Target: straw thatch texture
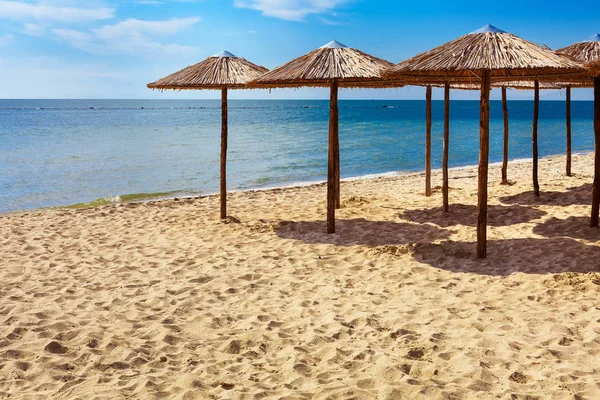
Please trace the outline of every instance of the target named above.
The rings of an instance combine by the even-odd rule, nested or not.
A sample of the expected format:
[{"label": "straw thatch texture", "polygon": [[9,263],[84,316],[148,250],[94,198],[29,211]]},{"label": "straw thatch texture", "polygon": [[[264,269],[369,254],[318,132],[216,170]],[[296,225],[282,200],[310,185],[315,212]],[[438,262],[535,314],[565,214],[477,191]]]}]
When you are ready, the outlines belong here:
[{"label": "straw thatch texture", "polygon": [[[593,81],[589,78],[587,81],[575,82],[540,82],[539,87],[542,90],[560,90],[567,87],[578,88],[584,88],[593,87]],[[496,82],[491,87],[499,89],[505,87],[509,89],[524,90],[534,90],[534,81],[507,81],[505,82]],[[453,90],[480,91],[480,85],[473,83],[465,83],[451,82],[450,87]],[[427,84],[419,84],[415,83],[415,86],[429,86],[437,88],[444,88],[444,83],[439,81],[438,82]]]},{"label": "straw thatch texture", "polygon": [[585,67],[590,71],[593,76],[600,76],[600,35],[596,34],[586,41],[580,42],[564,48],[557,50],[558,53],[570,56],[584,63]]},{"label": "straw thatch texture", "polygon": [[[450,88],[453,90],[463,90],[467,91],[474,90],[480,90],[480,85],[469,83],[464,83],[450,82]],[[432,83],[423,83],[425,84],[417,83],[412,84],[415,86],[425,87],[430,86],[436,88],[441,88],[441,89],[445,88],[445,81],[437,81]]]},{"label": "straw thatch texture", "polygon": [[400,87],[404,84],[397,82],[387,82],[381,79],[382,72],[394,66],[390,62],[367,54],[355,49],[343,46],[336,42],[331,43],[276,68],[250,83],[250,86],[266,88],[285,87],[326,87],[336,78],[340,87],[350,88],[367,87]]},{"label": "straw thatch texture", "polygon": [[565,80],[578,79],[582,77],[582,65],[566,56],[557,54],[546,48],[495,28],[490,26],[464,36],[404,61],[398,64],[384,74],[385,78],[395,79],[404,78],[408,80],[417,80],[422,82],[430,79],[434,82],[441,77],[447,80],[462,82],[480,82],[482,70],[491,71],[491,79],[495,82],[507,80],[533,79],[544,80]]},{"label": "straw thatch texture", "polygon": [[148,88],[155,89],[193,90],[206,89],[220,89],[225,86],[232,89],[246,88],[246,83],[258,77],[268,71],[265,67],[259,66],[248,61],[243,58],[232,56],[212,56],[197,64],[192,65],[147,85]]},{"label": "straw thatch texture", "polygon": [[[539,82],[539,90],[558,90],[563,89],[567,87],[576,88],[586,88],[593,87],[593,82],[591,78],[587,78],[580,81],[570,82]],[[533,81],[507,81],[505,82],[498,82],[491,85],[495,88],[500,88],[504,87],[512,89],[523,90],[533,90],[535,85]]]}]

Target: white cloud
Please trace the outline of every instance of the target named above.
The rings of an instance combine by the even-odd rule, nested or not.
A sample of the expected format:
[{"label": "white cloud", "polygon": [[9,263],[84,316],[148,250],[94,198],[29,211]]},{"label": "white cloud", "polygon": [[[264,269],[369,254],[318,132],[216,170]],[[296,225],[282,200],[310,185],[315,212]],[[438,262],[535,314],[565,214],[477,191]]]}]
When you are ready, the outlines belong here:
[{"label": "white cloud", "polygon": [[40,37],[44,36],[45,32],[45,28],[42,26],[37,24],[31,23],[25,23],[23,26],[23,33],[32,36]]},{"label": "white cloud", "polygon": [[75,48],[94,54],[120,54],[153,55],[162,56],[166,54],[191,54],[199,51],[197,47],[174,44],[163,44],[157,41],[156,36],[161,37],[178,33],[198,23],[201,19],[196,17],[178,18],[161,21],[146,21],[134,19],[125,20],[113,25],[105,25],[101,27],[92,29],[88,32],[72,29],[53,29],[54,36],[68,43]]},{"label": "white cloud", "polygon": [[324,17],[319,17],[320,20],[323,24],[332,26],[336,26],[340,25],[340,23]]},{"label": "white cloud", "polygon": [[86,22],[106,19],[114,17],[115,11],[113,8],[102,7],[92,8],[88,8],[61,6],[56,6],[46,3],[30,3],[15,1],[0,1],[0,18],[16,20],[31,20],[46,21],[69,22]]},{"label": "white cloud", "polygon": [[235,7],[252,9],[261,11],[263,15],[293,21],[302,21],[307,15],[314,14],[319,14],[326,13],[331,11],[340,5],[347,3],[352,0],[234,0]]},{"label": "white cloud", "polygon": [[[52,32],[59,38],[67,42],[77,49],[84,50],[94,53],[100,52],[100,48],[93,44],[94,38],[90,33],[80,31],[73,29],[61,29],[53,29]],[[94,47],[92,50],[92,46]]]},{"label": "white cloud", "polygon": [[111,40],[121,38],[125,36],[138,36],[142,34],[159,35],[171,35],[192,26],[201,21],[199,17],[190,17],[188,18],[175,18],[170,20],[156,21],[147,21],[135,19],[128,19],[120,22],[114,25],[106,25],[93,30],[96,36],[105,40]]},{"label": "white cloud", "polygon": [[5,35],[0,36],[0,47],[6,46],[12,43],[14,38],[13,35],[9,34],[5,34]]},{"label": "white cloud", "polygon": [[135,0],[134,3],[140,5],[154,5],[152,6],[164,5],[170,3],[198,3],[206,0]]}]

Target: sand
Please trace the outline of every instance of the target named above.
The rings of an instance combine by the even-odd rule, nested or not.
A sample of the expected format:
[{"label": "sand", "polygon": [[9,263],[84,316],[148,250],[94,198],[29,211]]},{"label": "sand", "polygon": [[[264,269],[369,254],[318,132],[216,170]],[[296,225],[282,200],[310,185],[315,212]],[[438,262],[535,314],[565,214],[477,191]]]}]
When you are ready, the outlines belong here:
[{"label": "sand", "polygon": [[[564,157],[545,159],[540,162],[541,199],[532,196],[530,163],[509,165],[510,186],[499,185],[499,167],[491,168],[488,260],[475,259],[476,169],[451,170],[450,213],[442,214],[439,186],[432,197],[425,198],[423,174],[344,182],[336,235],[325,235],[325,185],[233,194],[229,198],[230,221],[223,223],[218,219],[218,197],[183,199],[76,210],[48,210],[0,216],[0,398],[110,399],[114,398],[249,399],[600,399],[600,230],[588,228],[593,163],[591,155],[574,156],[574,177],[564,177]],[[434,186],[441,185],[441,174],[433,175]]]}]

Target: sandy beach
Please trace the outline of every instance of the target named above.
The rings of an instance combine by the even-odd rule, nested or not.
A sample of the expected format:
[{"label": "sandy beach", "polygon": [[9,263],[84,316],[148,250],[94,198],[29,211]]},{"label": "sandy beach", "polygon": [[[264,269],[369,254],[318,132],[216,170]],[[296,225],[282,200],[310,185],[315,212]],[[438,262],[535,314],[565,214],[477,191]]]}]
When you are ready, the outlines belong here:
[{"label": "sandy beach", "polygon": [[0,216],[0,398],[47,399],[169,398],[188,399],[600,399],[600,230],[589,228],[593,156],[580,154],[573,159],[574,177],[565,177],[563,156],[540,160],[541,199],[532,196],[530,163],[510,164],[509,175],[514,185],[500,185],[500,167],[490,168],[488,260],[475,259],[477,181],[475,168],[450,171],[450,213],[442,213],[441,173],[433,174],[434,196],[424,197],[424,174],[343,182],[336,235],[325,235],[325,185],[230,194],[228,224],[218,220],[218,197],[182,199],[74,210],[46,210]]}]

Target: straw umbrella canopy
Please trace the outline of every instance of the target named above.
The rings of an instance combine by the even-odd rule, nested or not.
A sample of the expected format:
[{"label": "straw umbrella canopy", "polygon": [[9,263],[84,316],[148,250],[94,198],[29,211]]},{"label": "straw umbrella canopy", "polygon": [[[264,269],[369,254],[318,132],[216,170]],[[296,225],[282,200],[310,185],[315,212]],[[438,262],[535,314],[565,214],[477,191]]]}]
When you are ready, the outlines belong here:
[{"label": "straw umbrella canopy", "polygon": [[190,66],[147,85],[147,88],[163,90],[169,89],[176,90],[201,90],[206,89],[221,90],[221,102],[222,118],[221,141],[220,170],[220,219],[227,218],[226,199],[226,169],[228,122],[228,105],[227,101],[228,89],[241,89],[246,88],[246,83],[268,71],[266,68],[252,63],[227,51],[223,51],[210,57],[199,63]]},{"label": "straw umbrella canopy", "polygon": [[481,258],[487,257],[487,197],[489,142],[489,97],[492,81],[531,80],[570,80],[580,78],[582,74],[582,66],[569,58],[555,53],[543,47],[489,25],[488,25],[478,30],[400,63],[386,73],[384,77],[391,79],[445,81],[480,83],[481,96],[480,101],[480,145],[478,195],[477,256]]},{"label": "straw umbrella canopy", "polygon": [[599,223],[600,203],[600,34],[597,33],[586,40],[558,50],[559,53],[568,55],[584,63],[590,74],[593,78],[594,96],[594,116],[595,150],[595,159],[593,189],[591,219],[590,223],[591,227],[598,227]]},{"label": "straw umbrella canopy", "polygon": [[326,87],[330,87],[330,109],[328,155],[327,217],[327,234],[335,233],[335,209],[340,207],[340,197],[339,182],[340,178],[339,161],[338,114],[338,88],[368,88],[401,87],[402,83],[385,81],[381,78],[383,71],[394,66],[390,62],[367,54],[356,49],[348,47],[334,40],[311,52],[295,59],[274,69],[251,82],[250,86],[258,88],[265,88]]}]

